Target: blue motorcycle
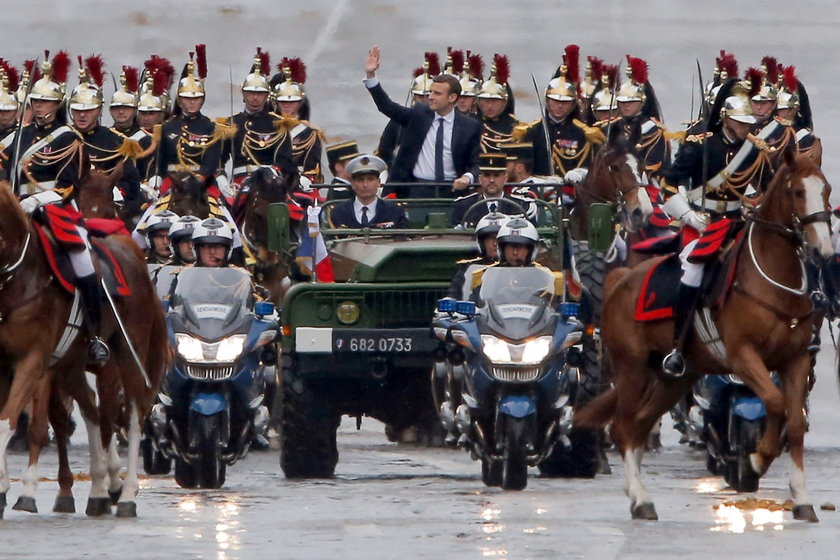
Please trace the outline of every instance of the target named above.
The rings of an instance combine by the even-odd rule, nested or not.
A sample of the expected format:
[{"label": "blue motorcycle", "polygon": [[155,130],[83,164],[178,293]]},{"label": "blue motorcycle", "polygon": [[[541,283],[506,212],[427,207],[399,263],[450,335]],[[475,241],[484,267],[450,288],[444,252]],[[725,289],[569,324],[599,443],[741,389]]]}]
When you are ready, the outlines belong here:
[{"label": "blue motorcycle", "polygon": [[[749,457],[755,451],[763,434],[766,420],[766,410],[760,398],[736,376],[731,375],[706,375],[696,382],[692,395],[694,405],[689,409],[688,422],[691,431],[700,434],[706,446],[707,468],[712,475],[722,475],[729,486],[739,492],[753,492],[758,489],[760,477],[751,467]],[[774,373],[774,380],[778,385],[778,380]]]},{"label": "blue motorcycle", "polygon": [[575,303],[555,303],[561,298],[555,292],[556,279],[548,270],[541,268],[520,268],[496,266],[484,271],[480,289],[472,301],[440,300],[432,330],[441,343],[439,357],[449,362],[448,367],[465,369],[460,393],[461,404],[444,402],[440,410],[444,428],[460,432],[460,441],[482,465],[482,480],[488,486],[499,486],[510,491],[526,488],[528,466],[536,466],[550,456],[554,446],[570,446],[574,386],[577,377],[575,368],[570,368],[567,359],[570,348],[580,340],[582,325],[576,318],[578,307]]},{"label": "blue motorcycle", "polygon": [[167,320],[171,343],[175,351],[175,359],[162,384],[158,403],[153,408],[150,420],[155,449],[175,462],[175,480],[183,488],[220,488],[224,483],[227,467],[245,456],[254,437],[265,429],[269,416],[264,400],[265,382],[264,369],[276,360],[277,317],[271,302],[254,302],[250,275],[242,269],[189,267],[178,273],[170,298]]}]

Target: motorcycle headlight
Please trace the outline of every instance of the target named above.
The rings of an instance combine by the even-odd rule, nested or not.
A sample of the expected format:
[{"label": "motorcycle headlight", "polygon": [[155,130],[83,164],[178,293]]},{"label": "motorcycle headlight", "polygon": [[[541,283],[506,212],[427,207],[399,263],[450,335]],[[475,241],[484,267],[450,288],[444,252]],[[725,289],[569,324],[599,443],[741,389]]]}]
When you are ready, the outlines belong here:
[{"label": "motorcycle headlight", "polygon": [[186,362],[201,363],[233,363],[243,351],[247,335],[241,334],[232,335],[217,342],[211,343],[205,342],[183,333],[176,334],[177,352]]},{"label": "motorcycle headlight", "polygon": [[552,336],[542,336],[529,340],[522,344],[513,344],[491,335],[481,335],[483,353],[491,362],[527,365],[536,365],[542,362],[548,355],[551,349]]}]

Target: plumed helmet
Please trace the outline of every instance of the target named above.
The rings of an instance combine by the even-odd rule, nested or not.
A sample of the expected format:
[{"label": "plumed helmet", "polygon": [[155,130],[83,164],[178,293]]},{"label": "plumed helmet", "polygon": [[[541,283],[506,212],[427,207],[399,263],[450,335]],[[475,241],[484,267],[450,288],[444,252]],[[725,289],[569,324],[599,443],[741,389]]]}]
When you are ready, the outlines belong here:
[{"label": "plumed helmet", "polygon": [[46,51],[44,61],[41,67],[42,76],[36,80],[29,95],[30,99],[35,100],[56,101],[60,103],[65,100],[66,86],[70,64],[70,59],[67,51],[61,51],[55,55],[51,61],[49,61],[49,51]]},{"label": "plumed helmet", "polygon": [[204,82],[207,74],[206,51],[206,46],[202,44],[195,45],[195,51],[190,53],[190,59],[185,66],[178,84],[177,93],[177,97],[196,98],[205,97],[205,89]]},{"label": "plumed helmet", "polygon": [[194,226],[192,235],[193,245],[198,246],[204,244],[219,244],[226,245],[229,249],[233,245],[233,235],[230,227],[223,221],[217,218],[207,218]]},{"label": "plumed helmet", "polygon": [[508,82],[510,70],[508,58],[506,55],[495,54],[491,67],[490,76],[482,85],[477,95],[478,99],[500,99],[507,100],[509,96],[508,91]]},{"label": "plumed helmet", "polygon": [[799,93],[799,83],[795,73],[795,67],[791,66],[783,67],[782,74],[782,78],[780,81],[777,100],[777,109],[791,109],[794,113],[800,109],[801,103]]},{"label": "plumed helmet", "polygon": [[299,57],[292,58],[284,57],[278,67],[285,79],[275,86],[273,94],[274,100],[279,102],[282,101],[291,102],[304,100],[306,96],[305,88],[306,76],[306,65]]},{"label": "plumed helmet", "polygon": [[749,99],[755,101],[776,101],[778,92],[775,86],[775,82],[770,82],[766,68],[763,64],[759,69],[752,67],[747,69],[744,80],[746,86],[749,90]]},{"label": "plumed helmet", "polygon": [[120,77],[120,85],[111,98],[109,107],[131,107],[136,108],[138,103],[139,73],[137,68],[123,65]]},{"label": "plumed helmet", "polygon": [[144,62],[145,70],[145,78],[140,86],[139,97],[137,106],[138,111],[145,112],[168,111],[170,104],[169,90],[174,80],[174,69],[168,59],[153,55]]},{"label": "plumed helmet", "polygon": [[271,70],[269,53],[257,46],[257,52],[253,60],[250,72],[246,77],[241,87],[241,91],[260,92],[270,93],[271,89],[269,82],[269,75]]},{"label": "plumed helmet", "polygon": [[17,69],[4,60],[0,59],[0,111],[10,111],[19,109],[19,103],[16,97],[16,91],[18,87],[19,77]]},{"label": "plumed helmet", "polygon": [[437,53],[433,52],[425,52],[423,65],[414,71],[414,78],[412,82],[411,91],[412,95],[428,96],[431,90],[432,78],[441,73],[439,58]]},{"label": "plumed helmet", "polygon": [[566,47],[563,57],[563,64],[559,67],[550,81],[546,89],[545,96],[550,99],[561,101],[573,101],[577,99],[579,78],[579,46],[571,44]]},{"label": "plumed helmet", "polygon": [[146,222],[145,233],[150,243],[151,243],[151,239],[154,234],[160,232],[168,233],[171,227],[179,218],[179,216],[173,212],[168,210],[165,210],[152,215]]},{"label": "plumed helmet", "polygon": [[593,56],[588,56],[585,70],[583,83],[580,86],[579,90],[581,98],[586,99],[591,99],[599,85],[599,82],[602,74],[603,60]]},{"label": "plumed helmet", "polygon": [[730,79],[738,76],[738,65],[737,60],[734,55],[721,49],[720,54],[716,59],[713,78],[706,86],[704,92],[706,102],[710,105],[713,103],[723,83]]},{"label": "plumed helmet", "polygon": [[97,109],[102,107],[104,101],[103,97],[102,86],[104,79],[104,64],[100,56],[89,56],[83,63],[81,55],[78,57],[79,65],[79,85],[72,90],[69,100],[69,109],[82,111]]},{"label": "plumed helmet", "polygon": [[644,104],[647,98],[645,89],[645,85],[648,81],[648,67],[646,62],[639,58],[634,57],[626,55],[628,63],[626,70],[627,81],[617,91],[616,98],[619,103],[626,102],[639,101]]},{"label": "plumed helmet", "polygon": [[461,74],[459,82],[461,86],[461,96],[472,97],[476,97],[481,89],[483,81],[483,75],[484,63],[480,54],[467,51],[466,56],[466,61],[463,72]]},{"label": "plumed helmet", "polygon": [[600,83],[593,95],[591,101],[592,111],[615,111],[617,108],[617,102],[616,97],[613,93],[613,89],[619,79],[617,66],[613,65],[604,65],[600,65],[601,70]]},{"label": "plumed helmet", "polygon": [[504,247],[509,244],[519,244],[526,245],[530,247],[528,262],[532,261],[536,253],[537,246],[539,242],[539,235],[535,226],[527,220],[521,217],[515,217],[508,220],[501,225],[496,237],[501,261],[505,263],[504,254]]},{"label": "plumed helmet", "polygon": [[195,228],[202,220],[196,216],[186,215],[175,220],[170,226],[169,231],[170,243],[173,245],[185,240],[191,240]]}]

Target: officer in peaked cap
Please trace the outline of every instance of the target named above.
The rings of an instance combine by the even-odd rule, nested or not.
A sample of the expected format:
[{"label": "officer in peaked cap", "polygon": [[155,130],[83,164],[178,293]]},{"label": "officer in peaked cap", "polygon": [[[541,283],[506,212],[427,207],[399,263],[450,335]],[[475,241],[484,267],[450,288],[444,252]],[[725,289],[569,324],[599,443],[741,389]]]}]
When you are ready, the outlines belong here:
[{"label": "officer in peaked cap", "polygon": [[[460,225],[472,228],[483,217],[492,212],[499,212],[507,214],[521,214],[524,210],[529,219],[535,218],[537,209],[532,197],[525,197],[505,193],[505,185],[508,179],[506,154],[500,152],[479,154],[479,181],[480,187],[477,192],[455,199],[453,211],[450,221],[451,225],[456,226]],[[489,200],[484,204],[480,204],[483,200],[500,198],[505,200]]]},{"label": "officer in peaked cap", "polygon": [[347,200],[335,206],[329,217],[330,224],[335,228],[360,228],[364,227],[387,228],[401,228],[406,226],[407,218],[403,209],[395,203],[382,199],[376,195],[381,185],[380,175],[388,168],[381,158],[373,155],[363,154],[354,158],[347,163],[346,171],[350,178],[355,197]]},{"label": "officer in peaked cap", "polygon": [[347,141],[327,146],[325,149],[328,161],[329,169],[333,176],[331,183],[334,187],[329,191],[327,199],[347,199],[352,197],[352,192],[349,188],[351,185],[349,173],[347,171],[347,165],[349,161],[360,155],[357,143],[354,141]]}]

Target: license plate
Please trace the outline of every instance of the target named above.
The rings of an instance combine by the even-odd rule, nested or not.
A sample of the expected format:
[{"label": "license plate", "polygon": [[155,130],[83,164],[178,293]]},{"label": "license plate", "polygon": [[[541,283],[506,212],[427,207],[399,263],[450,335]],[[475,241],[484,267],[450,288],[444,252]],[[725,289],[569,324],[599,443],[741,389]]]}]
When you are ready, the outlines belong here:
[{"label": "license plate", "polygon": [[430,348],[434,348],[434,343],[427,330],[409,329],[397,329],[390,331],[367,330],[363,329],[333,330],[333,352],[363,353],[386,353],[403,354],[430,351]]}]

